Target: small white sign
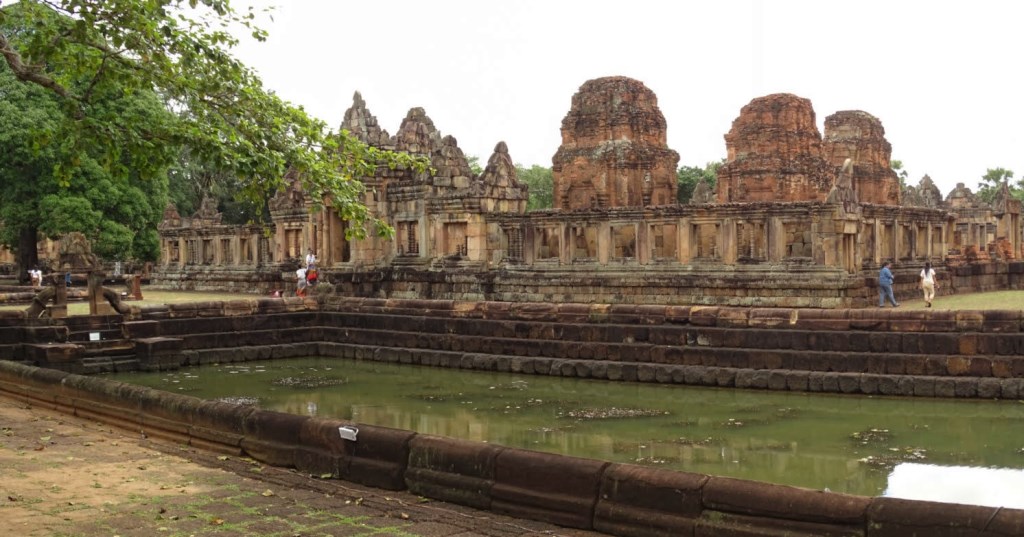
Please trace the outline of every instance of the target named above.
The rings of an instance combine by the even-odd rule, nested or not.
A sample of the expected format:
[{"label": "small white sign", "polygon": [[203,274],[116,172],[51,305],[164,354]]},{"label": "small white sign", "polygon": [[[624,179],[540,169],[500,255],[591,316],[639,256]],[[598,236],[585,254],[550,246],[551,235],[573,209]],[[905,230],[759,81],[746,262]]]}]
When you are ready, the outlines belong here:
[{"label": "small white sign", "polygon": [[90,332],[89,335],[89,340],[92,341],[100,341],[100,333],[98,332]]}]

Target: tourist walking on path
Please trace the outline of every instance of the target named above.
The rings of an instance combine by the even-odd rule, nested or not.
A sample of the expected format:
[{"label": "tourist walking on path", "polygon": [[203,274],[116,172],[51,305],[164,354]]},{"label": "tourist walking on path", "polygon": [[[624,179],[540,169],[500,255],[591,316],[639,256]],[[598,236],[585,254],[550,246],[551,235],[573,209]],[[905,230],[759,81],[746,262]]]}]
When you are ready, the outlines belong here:
[{"label": "tourist walking on path", "polygon": [[892,285],[893,285],[894,279],[893,275],[890,269],[890,263],[886,260],[882,265],[879,275],[879,307],[884,307],[886,298],[892,303],[893,307],[898,307],[899,305],[894,297]]},{"label": "tourist walking on path", "polygon": [[307,270],[313,269],[315,265],[317,260],[315,255],[312,249],[309,249],[305,258],[306,266]]},{"label": "tourist walking on path", "polygon": [[920,274],[921,284],[921,288],[923,292],[923,297],[927,307],[931,307],[935,295],[935,291],[938,287],[936,279],[936,273],[929,262],[926,262],[925,265]]}]

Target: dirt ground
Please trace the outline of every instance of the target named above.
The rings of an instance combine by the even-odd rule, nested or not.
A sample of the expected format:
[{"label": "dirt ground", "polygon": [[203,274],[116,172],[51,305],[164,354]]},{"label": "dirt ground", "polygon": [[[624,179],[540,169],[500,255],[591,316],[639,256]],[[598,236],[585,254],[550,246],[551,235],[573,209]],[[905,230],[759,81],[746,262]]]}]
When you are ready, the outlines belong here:
[{"label": "dirt ground", "polygon": [[35,407],[0,395],[0,524],[9,536],[141,536],[185,537],[198,535],[291,537],[296,536],[485,536],[508,537],[537,536],[596,537],[603,534],[560,528],[546,524],[515,519],[425,499],[409,494],[370,489],[342,481],[324,480],[283,469],[268,467],[250,459],[224,456],[152,441],[99,423]]}]

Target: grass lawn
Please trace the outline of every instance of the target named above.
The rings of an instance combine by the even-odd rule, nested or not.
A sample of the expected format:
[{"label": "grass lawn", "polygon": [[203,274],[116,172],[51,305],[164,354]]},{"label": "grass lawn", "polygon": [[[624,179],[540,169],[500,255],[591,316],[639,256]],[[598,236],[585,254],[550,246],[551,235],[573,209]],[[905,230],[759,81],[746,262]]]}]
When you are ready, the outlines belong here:
[{"label": "grass lawn", "polygon": [[[932,309],[947,310],[1024,310],[1024,291],[996,291],[994,292],[936,296]],[[162,291],[143,288],[144,300],[128,302],[137,305],[167,304],[191,302],[260,298],[264,295],[252,294],[193,291]],[[69,315],[88,315],[88,304],[82,300],[69,303]],[[925,302],[918,295],[915,299],[901,301],[901,309],[925,309]],[[0,310],[16,310],[28,308],[27,304],[0,306]]]},{"label": "grass lawn", "polygon": [[[993,291],[995,292],[974,293],[955,295],[938,295],[933,301],[932,309],[951,310],[1019,310],[1024,309],[1024,291]],[[901,301],[901,308],[916,309],[923,309],[926,305],[919,294],[914,300]]]}]

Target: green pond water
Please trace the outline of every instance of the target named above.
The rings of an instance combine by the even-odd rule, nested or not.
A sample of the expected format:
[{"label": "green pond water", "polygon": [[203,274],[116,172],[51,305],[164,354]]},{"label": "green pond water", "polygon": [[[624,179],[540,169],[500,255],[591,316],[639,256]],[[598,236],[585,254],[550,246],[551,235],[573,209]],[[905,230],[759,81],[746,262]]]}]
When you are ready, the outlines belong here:
[{"label": "green pond water", "polygon": [[610,382],[554,377],[480,372],[324,358],[308,358],[199,367],[172,372],[111,374],[110,378],[208,399],[224,399],[295,414],[328,417],[509,446],[654,467],[755,480],[871,496],[880,495],[1024,508],[1024,406],[1023,402],[839,396]]}]

